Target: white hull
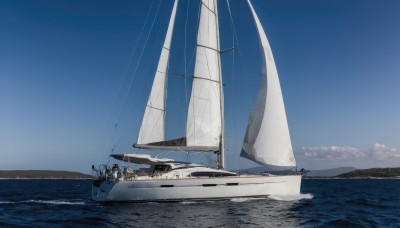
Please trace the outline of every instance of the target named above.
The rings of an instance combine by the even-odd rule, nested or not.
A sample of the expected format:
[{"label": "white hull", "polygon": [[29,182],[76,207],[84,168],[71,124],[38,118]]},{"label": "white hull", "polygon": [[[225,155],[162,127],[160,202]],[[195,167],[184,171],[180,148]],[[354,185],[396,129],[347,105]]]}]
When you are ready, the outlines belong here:
[{"label": "white hull", "polygon": [[212,200],[233,198],[240,197],[265,197],[269,195],[293,195],[300,194],[301,175],[288,175],[286,176],[242,176],[232,177],[198,178],[176,179],[137,180],[127,181],[103,181],[98,188],[93,184],[92,193],[92,197],[94,201],[109,202],[132,202],[155,201],[171,201],[194,200]]}]

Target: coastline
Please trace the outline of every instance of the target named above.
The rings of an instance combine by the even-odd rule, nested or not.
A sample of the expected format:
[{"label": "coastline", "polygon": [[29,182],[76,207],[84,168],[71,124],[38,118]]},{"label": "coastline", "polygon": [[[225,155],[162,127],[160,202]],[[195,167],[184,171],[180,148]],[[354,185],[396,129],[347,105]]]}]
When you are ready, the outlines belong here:
[{"label": "coastline", "polygon": [[43,179],[50,180],[55,179],[53,180],[68,179],[93,179],[95,178],[91,175],[72,171],[52,170],[0,170],[0,179]]},{"label": "coastline", "polygon": [[353,179],[400,179],[400,176],[395,176],[397,177],[304,177],[301,179],[342,179],[346,180]]}]

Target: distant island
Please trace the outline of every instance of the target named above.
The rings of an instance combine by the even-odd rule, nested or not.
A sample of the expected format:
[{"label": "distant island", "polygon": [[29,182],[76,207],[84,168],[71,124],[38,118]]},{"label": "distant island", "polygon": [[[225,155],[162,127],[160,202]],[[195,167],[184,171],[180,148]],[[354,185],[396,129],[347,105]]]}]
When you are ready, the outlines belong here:
[{"label": "distant island", "polygon": [[67,171],[47,170],[0,170],[0,179],[93,179],[93,176],[76,172]]},{"label": "distant island", "polygon": [[308,170],[306,176],[309,177],[332,177],[357,170],[356,168],[352,167],[340,167],[338,168],[322,170]]},{"label": "distant island", "polygon": [[373,168],[369,169],[362,169],[356,170],[338,175],[337,177],[344,178],[400,178],[400,168]]},{"label": "distant island", "polygon": [[[357,169],[350,167],[344,167],[340,168],[327,170],[318,170],[308,171],[304,178],[308,179],[323,178],[351,178],[357,179],[378,178],[400,178],[400,168],[379,168],[361,169]],[[348,170],[346,173],[342,171]]]},{"label": "distant island", "polygon": [[[306,179],[329,178],[400,178],[400,167],[394,168],[379,168],[363,169],[359,169],[352,167],[340,167],[338,168],[322,170],[306,170],[306,174],[302,177]],[[259,166],[261,167],[256,167],[240,170],[239,169],[239,173],[256,174],[264,173],[268,173],[278,175],[283,175],[293,173],[289,170],[283,171],[270,171],[265,167]]]}]

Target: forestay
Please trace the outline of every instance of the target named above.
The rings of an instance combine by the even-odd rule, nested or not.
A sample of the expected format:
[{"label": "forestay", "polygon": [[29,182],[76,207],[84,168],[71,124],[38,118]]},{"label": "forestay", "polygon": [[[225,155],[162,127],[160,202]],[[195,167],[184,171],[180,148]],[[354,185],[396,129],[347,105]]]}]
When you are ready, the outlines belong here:
[{"label": "forestay", "polygon": [[260,88],[255,106],[249,118],[248,126],[244,141],[243,147],[241,152],[241,156],[247,158],[263,165],[284,166],[295,166],[296,162],[294,158],[287,121],[282,94],[277,71],[271,49],[267,37],[261,24],[249,0],[248,1],[258,32],[261,45],[263,60],[263,68]]}]

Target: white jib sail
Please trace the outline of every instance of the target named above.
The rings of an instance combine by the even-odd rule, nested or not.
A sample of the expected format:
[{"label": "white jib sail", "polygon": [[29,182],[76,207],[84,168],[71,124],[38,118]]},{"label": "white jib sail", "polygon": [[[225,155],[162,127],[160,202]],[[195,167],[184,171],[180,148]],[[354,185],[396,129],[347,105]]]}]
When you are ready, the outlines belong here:
[{"label": "white jib sail", "polygon": [[270,46],[263,28],[249,0],[248,3],[253,15],[257,28],[262,49],[262,54],[264,63],[260,88],[255,106],[250,116],[248,126],[243,145],[241,156],[247,158],[263,165],[284,166],[295,166],[296,162],[293,153],[284,104],[278,75],[274,60]]},{"label": "white jib sail", "polygon": [[165,138],[165,114],[166,106],[165,102],[166,98],[166,89],[170,48],[174,25],[178,0],[175,0],[164,43],[161,53],[157,69],[150,94],[145,111],[142,122],[137,142],[139,144],[145,144],[153,142],[163,141]]},{"label": "white jib sail", "polygon": [[219,42],[217,4],[217,0],[202,0],[197,40],[196,57],[192,88],[188,111],[188,116],[186,130],[187,146],[200,146],[219,147],[222,128],[222,122],[221,115],[222,111],[221,98],[221,74],[220,65]]}]

